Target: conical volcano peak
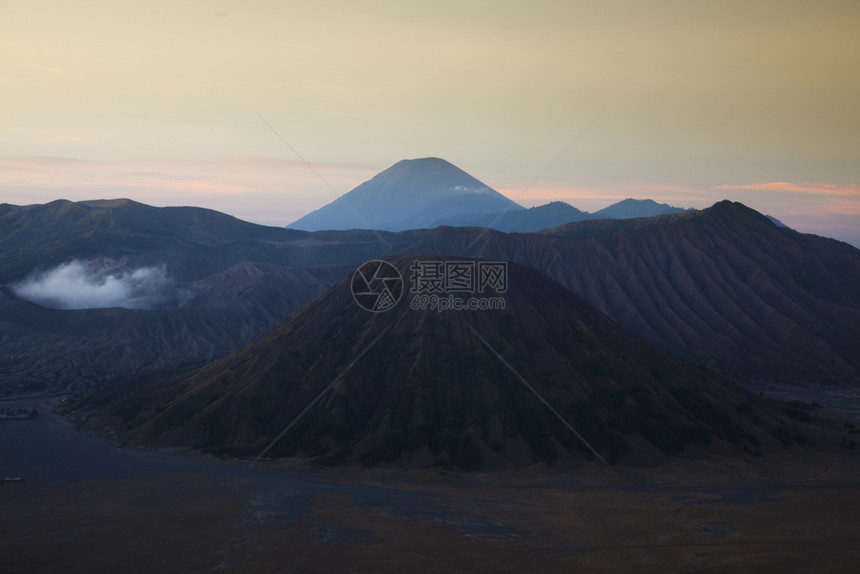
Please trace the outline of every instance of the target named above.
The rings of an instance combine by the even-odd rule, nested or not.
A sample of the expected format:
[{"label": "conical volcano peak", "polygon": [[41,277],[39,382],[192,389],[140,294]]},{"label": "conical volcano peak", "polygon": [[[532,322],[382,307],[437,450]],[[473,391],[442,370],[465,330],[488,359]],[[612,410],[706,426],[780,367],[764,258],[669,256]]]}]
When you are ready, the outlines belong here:
[{"label": "conical volcano peak", "polygon": [[359,191],[362,198],[370,199],[421,200],[431,197],[439,198],[466,193],[479,193],[494,192],[491,188],[448,161],[440,158],[423,158],[402,160],[377,175],[368,182],[353,190]]},{"label": "conical volcano peak", "polygon": [[523,208],[456,166],[441,158],[430,157],[401,160],[333,202],[309,214],[290,225],[291,228],[309,230],[366,228],[396,230],[429,227],[436,221],[465,214],[486,214]]},{"label": "conical volcano peak", "polygon": [[431,157],[404,159],[397,162],[388,169],[397,169],[413,167],[430,168],[430,167],[445,168],[453,168],[459,170],[455,165],[441,158],[431,156]]},{"label": "conical volcano peak", "polygon": [[[702,448],[730,448],[729,443],[752,449],[762,431],[751,420],[766,413],[755,405],[749,418],[733,416],[741,406],[755,400],[728,381],[676,360],[619,327],[587,303],[531,267],[510,263],[425,256],[385,260],[403,280],[401,299],[383,307],[367,305],[355,297],[355,276],[349,276],[247,348],[198,370],[145,385],[108,408],[125,413],[125,403],[144,395],[151,401],[171,403],[165,411],[136,412],[124,421],[128,439],[163,445],[191,446],[236,454],[265,452],[268,457],[309,456],[326,463],[401,464],[409,466],[452,465],[463,468],[496,468],[540,462],[617,461],[630,452],[657,462],[693,443]],[[497,265],[492,285],[463,285],[461,271],[476,270]],[[422,297],[422,273],[440,271],[454,283],[426,284],[433,296]],[[175,401],[179,390],[195,389]],[[376,286],[368,280],[363,293]]]},{"label": "conical volcano peak", "polygon": [[475,189],[492,189],[452,163],[444,159],[436,157],[426,157],[424,158],[404,159],[399,161],[376,176],[378,177],[386,175],[398,177],[405,179],[416,178],[436,179],[441,183],[450,178],[452,183],[459,184],[466,182],[472,182]]}]

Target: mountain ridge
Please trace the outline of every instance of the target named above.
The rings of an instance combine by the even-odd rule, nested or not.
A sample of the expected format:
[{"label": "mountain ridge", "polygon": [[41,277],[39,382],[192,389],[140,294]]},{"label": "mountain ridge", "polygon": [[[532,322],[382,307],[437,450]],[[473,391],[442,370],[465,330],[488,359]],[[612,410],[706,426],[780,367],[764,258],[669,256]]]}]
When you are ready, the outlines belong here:
[{"label": "mountain ridge", "polygon": [[[722,452],[782,448],[774,433],[784,438],[796,434],[780,416],[757,403],[754,397],[727,379],[674,359],[618,326],[588,304],[532,268],[511,263],[504,311],[420,312],[403,300],[391,313],[368,313],[351,300],[348,277],[296,312],[256,342],[227,357],[189,373],[141,381],[107,390],[89,406],[117,421],[115,429],[122,439],[163,446],[190,446],[230,455],[309,456],[326,463],[452,465],[469,469],[591,460],[590,447],[614,462],[628,454],[660,462],[692,445]],[[583,437],[573,434],[521,383],[523,375]],[[406,277],[413,258],[389,259]]]},{"label": "mountain ridge", "polygon": [[505,232],[534,232],[549,228],[553,228],[566,223],[590,218],[590,214],[582,211],[562,201],[556,201],[522,210],[480,215],[469,213],[446,219],[441,219],[434,222],[433,227],[441,226],[462,227],[486,227]]},{"label": "mountain ridge", "polygon": [[[27,206],[0,205],[0,346],[0,394],[46,389],[51,392],[82,392],[154,369],[196,366],[214,359],[252,341],[299,306],[303,305],[361,262],[388,253],[414,241],[414,233],[355,231],[317,234],[249,223],[215,211],[193,207],[159,208],[124,199],[73,202],[66,200]],[[104,276],[86,274],[97,261],[107,261],[124,276],[113,278],[113,285],[120,285],[138,270],[158,269],[165,280],[159,287],[160,304],[154,309],[128,309],[114,299],[99,305],[97,291],[104,288]],[[49,309],[27,302],[14,291],[22,283],[40,283],[49,275],[54,274],[53,293],[85,289],[94,303],[82,310]],[[81,274],[71,279],[55,272],[74,264]]]},{"label": "mountain ridge", "polygon": [[691,210],[673,207],[666,204],[659,204],[652,200],[625,199],[593,213],[585,212],[563,201],[556,201],[519,211],[509,211],[482,215],[467,213],[434,222],[433,227],[441,226],[462,227],[485,227],[504,232],[516,232],[521,233],[538,232],[556,228],[573,222],[610,219],[639,219],[683,213]]},{"label": "mountain ridge", "polygon": [[[833,381],[858,381],[860,363],[860,250],[837,240],[802,234],[773,224],[767,217],[741,204],[725,201],[703,210],[660,216],[656,219],[572,223],[541,234],[522,235],[454,228],[439,229],[409,249],[410,254],[439,253],[516,261],[537,267],[614,319],[663,349],[743,377],[771,377],[803,384]],[[580,237],[582,227],[591,230]]]},{"label": "mountain ridge", "polygon": [[[667,351],[744,378],[802,385],[857,382],[860,339],[858,250],[845,243],[777,227],[755,212],[739,204],[717,203],[712,208],[650,218],[581,221],[531,234],[504,234],[491,230],[455,228],[393,232],[367,230],[303,232],[258,226],[223,216],[226,226],[211,225],[207,210],[158,208],[109,199],[110,209],[61,201],[39,206],[0,206],[0,285],[6,284],[0,299],[9,299],[10,284],[69,261],[108,257],[129,268],[162,264],[177,287],[195,295],[186,304],[198,314],[182,314],[185,337],[212,340],[214,327],[232,333],[233,343],[218,347],[223,354],[259,335],[364,261],[398,253],[432,253],[515,261],[534,266],[590,302],[618,322]],[[61,353],[52,358],[40,352],[40,330],[27,330],[23,306],[0,320],[0,338],[13,352],[0,367],[3,390],[43,385],[52,379],[62,386],[73,379],[79,360]],[[107,361],[95,360],[86,384],[98,385],[118,377],[135,375],[135,369],[117,370]],[[82,337],[73,329],[63,333],[55,329],[53,345],[87,348],[102,345],[100,337]],[[129,322],[142,321],[148,313],[116,308],[109,313],[124,314]],[[242,321],[231,327],[216,315],[236,312]],[[111,343],[121,355],[124,342],[118,339]],[[123,360],[118,365],[136,366],[137,360]],[[100,382],[98,373],[113,373]],[[221,310],[232,296],[235,304]],[[261,305],[266,312],[250,312]]]}]

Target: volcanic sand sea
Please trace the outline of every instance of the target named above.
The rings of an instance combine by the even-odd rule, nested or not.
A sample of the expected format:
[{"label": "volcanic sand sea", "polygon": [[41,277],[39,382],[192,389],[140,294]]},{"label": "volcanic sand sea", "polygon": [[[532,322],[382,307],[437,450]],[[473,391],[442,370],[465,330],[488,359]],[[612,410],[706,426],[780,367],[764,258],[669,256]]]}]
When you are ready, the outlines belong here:
[{"label": "volcanic sand sea", "polygon": [[541,466],[490,473],[463,473],[441,469],[319,468],[294,459],[251,466],[249,461],[221,460],[187,451],[158,451],[129,448],[76,431],[73,424],[52,411],[47,401],[5,401],[2,406],[40,409],[36,421],[0,421],[0,474],[22,476],[22,482],[0,482],[0,558],[7,572],[330,572],[338,569],[358,572],[527,571],[851,572],[860,561],[860,461],[857,456],[799,448],[759,458],[703,457],[651,468],[604,468],[590,463],[578,471],[560,472]]}]

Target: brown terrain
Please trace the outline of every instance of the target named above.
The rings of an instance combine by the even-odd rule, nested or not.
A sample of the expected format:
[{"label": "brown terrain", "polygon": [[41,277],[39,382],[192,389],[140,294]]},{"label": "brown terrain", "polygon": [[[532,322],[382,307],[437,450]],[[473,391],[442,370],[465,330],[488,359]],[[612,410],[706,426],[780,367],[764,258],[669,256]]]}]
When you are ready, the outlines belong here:
[{"label": "brown terrain", "polygon": [[[225,355],[239,346],[250,343],[263,332],[335,280],[334,272],[327,270],[310,271],[242,262],[202,281],[189,284],[193,299],[183,308],[155,310],[118,308],[67,310],[50,309],[17,298],[7,288],[0,293],[0,345],[4,351],[0,361],[1,387],[7,392],[27,390],[63,390],[68,393],[85,391],[144,371],[163,371],[203,364]],[[265,306],[258,304],[263,298],[269,303]]]},{"label": "brown terrain", "polygon": [[[0,406],[40,410],[37,419],[0,421],[0,479],[0,502],[0,565],[8,572],[442,572],[571,572],[854,572],[860,560],[860,510],[857,385],[860,366],[860,252],[844,243],[785,230],[740,204],[722,202],[706,210],[634,220],[588,221],[530,234],[447,228],[389,233],[359,231],[311,233],[254,226],[204,209],[150,207],[120,200],[0,207],[0,349],[0,392],[19,395]],[[504,310],[438,312],[411,310],[408,292],[394,311],[369,314],[352,301],[348,279],[321,293],[363,261],[396,253],[405,278],[416,255],[512,261]],[[34,270],[70,260],[102,257],[132,265],[165,264],[191,297],[182,308],[57,311],[21,301],[9,286]]]},{"label": "brown terrain", "polygon": [[641,219],[576,222],[537,234],[505,234],[490,230],[438,228],[430,237],[409,248],[408,253],[479,257],[522,262],[541,270],[628,329],[673,354],[708,365],[741,379],[800,385],[855,384],[860,382],[860,250],[841,242],[778,227],[761,214],[738,203],[724,201],[704,210]]},{"label": "brown terrain", "polygon": [[[254,225],[211,210],[191,207],[156,208],[127,200],[73,202],[60,200],[44,205],[22,206],[0,205],[0,349],[0,396],[35,391],[78,393],[145,372],[157,372],[205,364],[249,343],[367,259],[411,241],[410,231],[397,238],[371,231],[321,232],[316,234]],[[152,309],[113,308],[61,310],[35,305],[16,296],[14,286],[22,280],[70,260],[107,262],[116,266],[164,266],[171,280],[167,301]]]},{"label": "brown terrain", "polygon": [[90,572],[381,572],[763,572],[854,572],[860,557],[860,508],[859,459],[849,453],[825,453],[800,446],[766,457],[708,455],[651,468],[586,464],[577,470],[557,471],[540,464],[505,472],[467,473],[433,469],[412,471],[343,467],[326,470],[289,459],[250,467],[248,463],[186,454],[129,449],[79,433],[42,404],[36,421],[0,423],[0,440],[20,446],[2,464],[25,476],[20,483],[0,483],[0,554],[5,572],[83,573]]},{"label": "brown terrain", "polygon": [[[73,405],[77,417],[92,417],[91,427],[109,426],[123,440],[163,446],[195,447],[222,454],[249,456],[272,444],[270,456],[309,456],[326,463],[395,463],[416,467],[438,464],[474,469],[529,465],[540,461],[565,467],[600,456],[610,462],[633,460],[655,463],[686,450],[762,454],[801,441],[832,448],[829,431],[778,411],[719,374],[679,361],[620,327],[584,301],[530,267],[510,263],[503,310],[443,311],[414,310],[410,292],[391,312],[371,313],[355,304],[346,279],[301,309],[254,343],[225,358],[188,373],[139,379],[107,389]],[[391,260],[408,279],[412,257]]]},{"label": "brown terrain", "polygon": [[[141,373],[202,364],[247,344],[366,260],[397,253],[436,254],[516,261],[538,268],[631,331],[672,354],[716,369],[758,389],[791,386],[806,394],[815,389],[857,384],[860,371],[860,251],[847,244],[778,227],[764,216],[739,204],[723,201],[705,210],[637,219],[581,221],[539,233],[505,233],[472,228],[442,228],[394,233],[362,230],[309,232],[263,227],[200,208],[156,208],[125,200],[71,203],[65,200],[37,206],[0,206],[0,317],[0,344],[11,350],[0,357],[0,394],[42,390],[80,391]],[[15,299],[10,287],[30,274],[73,259],[87,260],[105,257],[131,265],[164,265],[178,288],[190,295],[181,309],[119,309],[64,312],[35,308]],[[826,391],[817,400],[828,401]]]}]

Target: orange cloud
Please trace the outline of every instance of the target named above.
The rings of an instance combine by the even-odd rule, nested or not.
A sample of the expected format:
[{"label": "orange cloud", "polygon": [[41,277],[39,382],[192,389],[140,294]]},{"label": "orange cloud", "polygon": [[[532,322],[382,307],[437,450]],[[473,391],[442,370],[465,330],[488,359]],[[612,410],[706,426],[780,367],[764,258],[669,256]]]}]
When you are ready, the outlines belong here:
[{"label": "orange cloud", "polygon": [[795,184],[788,182],[768,182],[740,185],[718,185],[715,189],[726,190],[772,191],[794,192],[851,197],[860,197],[860,184],[839,185],[829,184],[817,184],[813,183]]},{"label": "orange cloud", "polygon": [[196,195],[212,196],[225,195],[230,196],[244,194],[253,190],[250,187],[200,179],[186,181],[166,179],[156,179],[139,182],[128,180],[108,180],[102,185],[113,186],[119,189],[140,191],[145,192],[170,191],[191,196]]}]

